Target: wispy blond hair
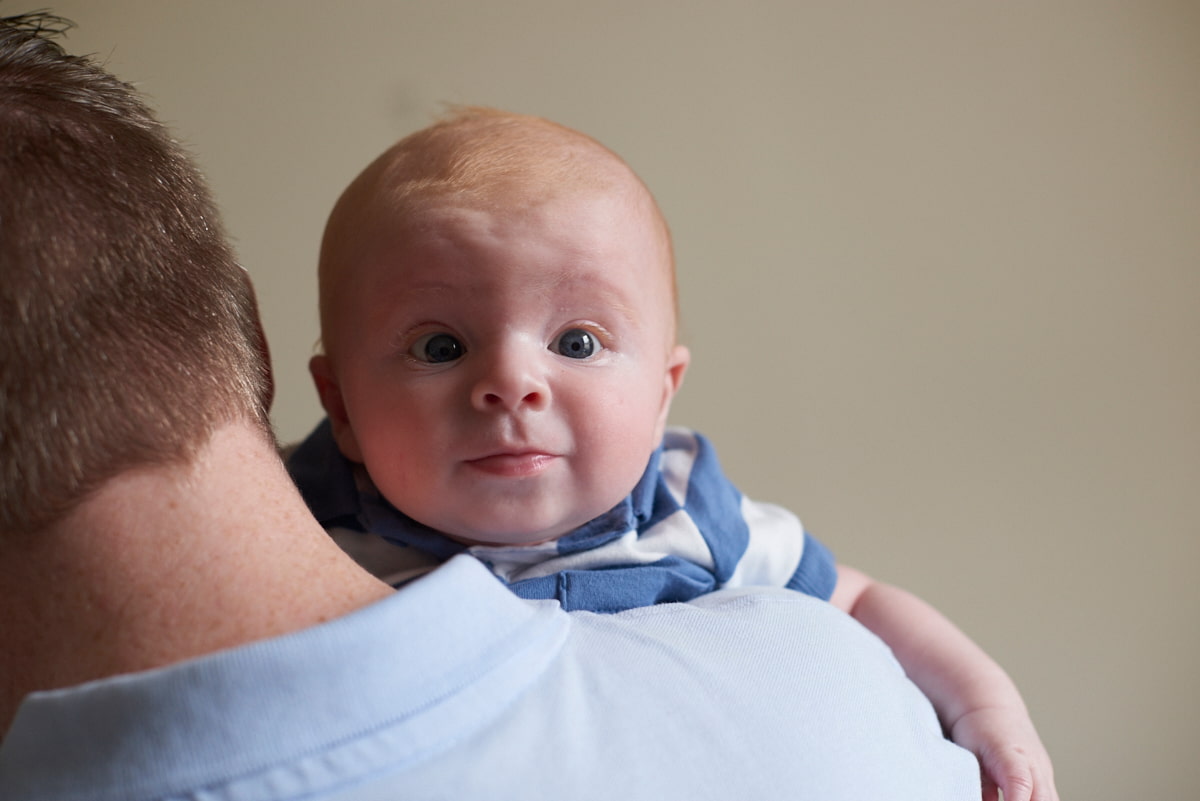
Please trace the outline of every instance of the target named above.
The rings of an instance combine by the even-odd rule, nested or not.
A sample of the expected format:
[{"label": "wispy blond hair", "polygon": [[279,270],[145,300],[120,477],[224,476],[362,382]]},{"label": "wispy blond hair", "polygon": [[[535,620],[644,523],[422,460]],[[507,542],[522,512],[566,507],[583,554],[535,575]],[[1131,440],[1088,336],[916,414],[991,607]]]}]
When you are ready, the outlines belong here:
[{"label": "wispy blond hair", "polygon": [[673,299],[675,295],[674,260],[669,228],[651,192],[623,159],[592,137],[547,119],[477,106],[457,106],[431,125],[400,140],[366,167],[338,199],[326,226],[318,272],[322,339],[328,349],[334,319],[341,304],[340,275],[347,261],[353,261],[352,243],[364,238],[357,235],[374,225],[402,225],[434,200],[450,199],[483,209],[537,204],[566,191],[625,192],[660,231]]}]

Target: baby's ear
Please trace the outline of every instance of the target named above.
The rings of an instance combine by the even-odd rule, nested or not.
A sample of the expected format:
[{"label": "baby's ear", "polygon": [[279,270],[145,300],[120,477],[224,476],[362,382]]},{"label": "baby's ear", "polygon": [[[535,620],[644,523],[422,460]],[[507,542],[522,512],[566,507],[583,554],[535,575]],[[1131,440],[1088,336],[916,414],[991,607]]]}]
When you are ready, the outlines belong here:
[{"label": "baby's ear", "polygon": [[347,414],[343,397],[328,357],[322,354],[310,358],[309,369],[322,405],[331,423],[333,436],[342,454],[348,459],[357,463],[363,463],[361,451]]},{"label": "baby's ear", "polygon": [[687,347],[680,345],[674,345],[668,356],[664,378],[663,395],[659,418],[657,424],[656,439],[661,437],[666,425],[672,400],[682,384],[687,368],[690,363],[690,352]]}]

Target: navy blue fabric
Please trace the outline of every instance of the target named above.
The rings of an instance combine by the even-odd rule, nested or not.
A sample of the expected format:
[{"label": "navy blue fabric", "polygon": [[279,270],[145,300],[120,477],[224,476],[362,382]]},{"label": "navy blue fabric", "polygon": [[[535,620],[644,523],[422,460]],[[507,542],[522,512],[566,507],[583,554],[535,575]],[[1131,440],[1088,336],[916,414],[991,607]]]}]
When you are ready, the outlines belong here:
[{"label": "navy blue fabric", "polygon": [[341,453],[334,440],[330,421],[326,417],[289,456],[286,465],[289,472],[311,512],[325,528],[340,526],[356,529],[363,528],[359,518],[359,501],[351,464]]},{"label": "navy blue fabric", "polygon": [[704,568],[678,557],[669,557],[658,562],[649,564],[623,565],[585,570],[562,570],[548,576],[520,580],[509,584],[510,589],[520,597],[530,599],[558,599],[566,611],[589,611],[601,613],[612,613],[659,603],[688,601],[714,590],[717,586],[712,573]]},{"label": "navy blue fabric", "polygon": [[804,535],[805,541],[800,564],[785,588],[826,600],[831,597],[837,583],[837,573],[836,562],[832,554],[826,546],[806,531]]},{"label": "navy blue fabric", "polygon": [[[747,549],[751,532],[742,513],[742,495],[721,470],[714,448],[702,435],[694,434],[696,448],[683,507],[712,552],[712,570],[678,556],[668,556],[653,562],[610,565],[586,569],[567,569],[545,576],[516,580],[508,585],[518,596],[529,599],[558,599],[568,611],[613,612],[667,602],[687,601],[714,590],[730,578]],[[360,490],[355,484],[355,466],[342,456],[335,443],[330,424],[325,419],[288,459],[287,467],[313,513],[326,528],[341,527],[372,533],[398,545],[412,547],[443,561],[470,549],[398,511],[371,485]],[[661,446],[653,453],[645,472],[630,495],[608,512],[554,541],[559,555],[595,550],[635,530],[639,536],[682,508],[665,483],[662,468],[663,450]],[[836,581],[836,567],[831,553],[807,532],[801,561],[787,587],[828,601]]]}]

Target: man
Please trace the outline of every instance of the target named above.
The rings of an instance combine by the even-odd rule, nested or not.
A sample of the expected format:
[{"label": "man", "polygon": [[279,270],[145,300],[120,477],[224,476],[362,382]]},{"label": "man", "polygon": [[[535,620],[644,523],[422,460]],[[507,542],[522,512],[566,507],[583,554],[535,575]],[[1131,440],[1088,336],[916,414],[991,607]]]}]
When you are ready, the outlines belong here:
[{"label": "man", "polygon": [[365,573],[339,551],[310,516],[279,462],[267,419],[272,383],[250,284],[234,260],[202,178],[128,86],[49,40],[62,21],[40,15],[0,22],[0,622],[0,799],[118,799],[185,797],[264,799],[739,797],[964,799],[980,794],[974,758],[943,740],[932,711],[877,640],[827,605],[782,591],[715,593],[694,604],[665,605],[613,616],[569,615],[553,603],[520,601],[470,559],[460,557],[395,593]]}]

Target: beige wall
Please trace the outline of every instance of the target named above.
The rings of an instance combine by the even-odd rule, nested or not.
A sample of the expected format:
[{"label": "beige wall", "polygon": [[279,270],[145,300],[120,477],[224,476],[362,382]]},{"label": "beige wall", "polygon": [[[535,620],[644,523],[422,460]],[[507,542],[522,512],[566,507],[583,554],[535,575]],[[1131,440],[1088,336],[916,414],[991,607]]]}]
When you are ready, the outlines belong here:
[{"label": "beige wall", "polygon": [[[154,0],[74,0],[55,7],[81,24],[68,41],[74,51],[99,51],[118,74],[142,86],[206,168],[262,299],[280,383],[276,427],[287,441],[302,436],[320,414],[304,368],[316,337],[314,257],[324,217],[341,187],[390,141],[425,124],[443,101],[484,103],[552,117],[599,137],[627,158],[656,192],[676,234],[686,338],[695,360],[673,418],[711,433],[732,475],[750,494],[789,505],[846,561],[928,597],[983,643],[1018,678],[1056,762],[1064,799],[1192,798],[1200,781],[1199,647],[1200,434],[1200,6],[1190,2],[803,2],[796,0],[691,3],[446,0],[439,2],[165,2]],[[9,1],[6,13],[44,5]]]}]

